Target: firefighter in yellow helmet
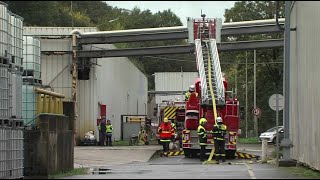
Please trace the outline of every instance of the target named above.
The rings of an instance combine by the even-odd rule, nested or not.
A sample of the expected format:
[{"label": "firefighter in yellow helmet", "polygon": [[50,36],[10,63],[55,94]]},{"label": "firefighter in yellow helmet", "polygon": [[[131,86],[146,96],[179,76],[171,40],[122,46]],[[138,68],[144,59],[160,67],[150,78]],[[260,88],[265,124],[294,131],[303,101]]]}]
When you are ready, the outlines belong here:
[{"label": "firefighter in yellow helmet", "polygon": [[168,118],[164,118],[164,119],[161,125],[159,126],[158,131],[160,134],[160,142],[162,143],[163,147],[163,153],[168,153],[169,151],[169,146],[171,139],[170,141],[171,137],[171,134],[173,130],[172,126],[171,125],[168,121]]},{"label": "firefighter in yellow helmet", "polygon": [[204,161],[206,150],[207,137],[207,133],[205,127],[204,127],[207,122],[208,121],[204,118],[201,118],[199,121],[199,125],[197,131],[199,138],[199,144],[201,148],[200,151],[200,161]]},{"label": "firefighter in yellow helmet", "polygon": [[222,162],[225,162],[225,156],[226,158],[225,149],[225,136],[227,128],[227,126],[223,124],[222,119],[221,117],[217,117],[217,124],[215,124],[212,131],[213,135],[215,150],[215,155],[217,163],[219,163],[220,156],[221,158],[222,156]]}]

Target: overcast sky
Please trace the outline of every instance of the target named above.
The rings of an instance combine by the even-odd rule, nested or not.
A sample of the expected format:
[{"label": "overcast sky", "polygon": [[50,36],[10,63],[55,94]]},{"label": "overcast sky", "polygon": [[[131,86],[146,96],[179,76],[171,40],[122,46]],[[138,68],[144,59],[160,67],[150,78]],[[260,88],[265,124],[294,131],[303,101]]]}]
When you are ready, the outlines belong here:
[{"label": "overcast sky", "polygon": [[187,17],[200,18],[201,13],[201,9],[204,14],[209,18],[221,18],[224,22],[224,13],[225,9],[228,9],[232,7],[236,1],[104,1],[108,4],[114,7],[124,8],[131,10],[136,6],[143,10],[149,9],[151,12],[156,13],[156,12],[166,10],[170,8],[181,20],[184,26],[186,26],[186,22]]}]

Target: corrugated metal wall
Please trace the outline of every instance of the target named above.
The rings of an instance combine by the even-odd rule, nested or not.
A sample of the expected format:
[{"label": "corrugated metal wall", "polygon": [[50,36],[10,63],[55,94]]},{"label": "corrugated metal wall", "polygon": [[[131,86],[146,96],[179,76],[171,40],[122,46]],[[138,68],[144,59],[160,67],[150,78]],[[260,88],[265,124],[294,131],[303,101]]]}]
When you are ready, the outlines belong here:
[{"label": "corrugated metal wall", "polygon": [[[198,76],[198,72],[157,72],[159,73],[155,73],[155,91],[186,91],[188,90],[190,85],[194,84],[196,79]],[[184,100],[184,94],[183,96],[179,95],[156,95],[156,103],[158,104],[162,102],[164,100],[168,100],[173,99],[171,100],[176,100],[176,98],[180,98],[180,100]]]},{"label": "corrugated metal wall", "polygon": [[[120,121],[121,115],[126,115],[130,114],[135,115],[143,115],[147,114],[147,94],[148,88],[147,77],[134,65],[126,58],[120,57],[118,58],[104,58],[98,59],[98,64],[102,66],[96,66],[97,88],[97,100],[102,103],[107,105],[107,118],[109,118],[114,128],[114,133],[113,137],[117,140],[120,139],[120,135],[121,131],[120,126],[121,126]],[[112,45],[94,45],[93,49],[99,49],[97,47],[107,49],[112,49],[116,48]]]},{"label": "corrugated metal wall", "polygon": [[[87,131],[94,130],[97,132],[96,120],[99,115],[98,102],[107,105],[107,118],[111,118],[114,129],[114,134],[113,138],[120,139],[120,118],[122,114],[146,114],[147,94],[147,77],[126,58],[103,58],[97,60],[95,59],[91,60],[102,66],[92,66],[90,73],[90,80],[82,80],[78,82],[78,106],[79,120],[77,126],[78,131],[77,136],[82,138]],[[57,55],[47,55],[41,54],[41,67],[43,84],[48,84],[53,87],[55,91],[66,95],[65,100],[71,100],[71,87],[72,77],[70,72],[71,62],[71,54]],[[64,37],[61,39],[41,39],[41,51],[71,51],[71,39],[65,37],[69,35],[73,28],[66,27],[62,28],[40,27],[25,27],[26,35]],[[109,49],[113,49],[114,45],[94,45],[94,47],[88,46],[84,46],[84,50],[95,49],[98,47]],[[97,28],[77,28],[84,32],[95,32]]]},{"label": "corrugated metal wall", "polygon": [[313,1],[308,2],[296,1],[291,14],[291,28],[297,28],[296,32],[291,30],[290,67],[290,137],[293,142],[294,147],[292,149],[291,154],[292,158],[309,165],[320,171],[320,156],[319,152],[320,146],[320,120],[319,122],[320,113],[319,109],[320,105],[320,84],[317,82],[320,75],[320,63],[319,59],[320,55],[319,46],[320,38],[319,34],[320,30],[320,25],[319,21],[320,15],[320,2]]}]

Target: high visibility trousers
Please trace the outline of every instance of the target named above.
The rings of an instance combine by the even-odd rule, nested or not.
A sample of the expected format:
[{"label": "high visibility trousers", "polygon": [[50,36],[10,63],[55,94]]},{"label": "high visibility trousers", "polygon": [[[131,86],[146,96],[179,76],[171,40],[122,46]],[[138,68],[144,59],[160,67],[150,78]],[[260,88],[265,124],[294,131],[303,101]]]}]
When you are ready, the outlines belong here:
[{"label": "high visibility trousers", "polygon": [[106,133],[106,146],[112,146],[112,133]]},{"label": "high visibility trousers", "polygon": [[215,152],[216,161],[219,161],[221,155],[223,161],[225,161],[225,141],[223,140],[214,140]]}]

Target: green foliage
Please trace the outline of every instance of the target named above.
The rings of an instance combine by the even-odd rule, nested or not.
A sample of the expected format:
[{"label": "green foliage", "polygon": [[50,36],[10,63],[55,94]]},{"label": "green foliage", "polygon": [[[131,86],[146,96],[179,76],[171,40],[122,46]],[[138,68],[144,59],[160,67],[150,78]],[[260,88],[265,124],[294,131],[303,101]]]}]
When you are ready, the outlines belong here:
[{"label": "green foliage", "polygon": [[259,139],[255,137],[251,137],[249,138],[238,138],[238,143],[243,144],[260,144],[259,140],[257,140]]},{"label": "green foliage", "polygon": [[292,174],[299,176],[297,177],[302,177],[310,179],[320,179],[320,171],[308,168],[308,167],[300,165],[299,165],[295,167],[289,167],[285,169],[289,170]]},{"label": "green foliage", "polygon": [[[271,95],[277,93],[282,94],[283,88],[283,48],[276,48],[274,49],[267,49],[257,50],[256,61],[257,63],[256,68],[257,106],[262,109],[262,114],[258,121],[259,134],[267,129],[275,126],[275,112],[268,106],[268,100]],[[252,114],[254,89],[253,68],[254,67],[253,62],[254,56],[253,54],[253,50],[245,52],[244,51],[234,52],[224,52],[219,54],[221,62],[236,63],[240,64],[236,64],[222,65],[222,69],[226,74],[229,84],[230,89],[237,87],[237,94],[241,106],[245,107],[246,99],[246,57],[248,60],[248,82],[247,86],[248,90],[248,110],[247,114],[248,118],[248,136],[250,137],[255,135],[249,132],[253,132],[253,120],[254,118]],[[232,22],[267,19],[273,19],[276,12],[276,1],[239,1],[235,3],[234,7],[225,10],[225,22]],[[222,37],[223,41],[243,41],[269,39],[274,39],[283,38],[283,34],[259,34],[257,35],[242,35],[231,37],[233,38]],[[280,1],[280,13],[279,11],[280,18],[283,18],[284,12],[284,1]],[[245,132],[245,119],[241,119],[240,126],[243,132]],[[282,110],[279,114],[279,121],[281,126],[282,120]],[[235,76],[237,76],[237,86],[235,84]],[[270,64],[263,64],[263,62],[268,63]]]},{"label": "green foliage", "polygon": [[74,168],[74,169],[66,171],[60,172],[55,174],[49,175],[48,179],[54,179],[66,177],[71,176],[80,175],[84,175],[88,173],[89,169],[87,168]]},{"label": "green foliage", "polygon": [[[141,11],[138,6],[130,10],[114,7],[113,7],[102,1],[71,1],[45,1],[6,1],[11,11],[23,17],[24,17],[24,26],[63,26],[61,27],[72,26],[96,26],[101,31],[123,30],[128,29],[153,28],[161,27],[182,26],[182,22],[170,9],[153,13],[149,9]],[[169,57],[162,57],[158,58],[154,56],[150,57],[128,57],[148,78],[150,91],[154,89],[154,82],[152,74],[156,72],[169,72],[180,71],[182,66],[183,71],[196,71],[196,66],[193,55],[177,55],[173,56],[170,56],[171,60],[164,60]],[[121,48],[133,48],[153,46],[182,45],[187,41],[177,40],[173,41],[140,42],[115,44],[116,47]],[[183,60],[190,59],[190,56],[193,60],[192,63],[181,61],[172,60],[173,59]]]}]

